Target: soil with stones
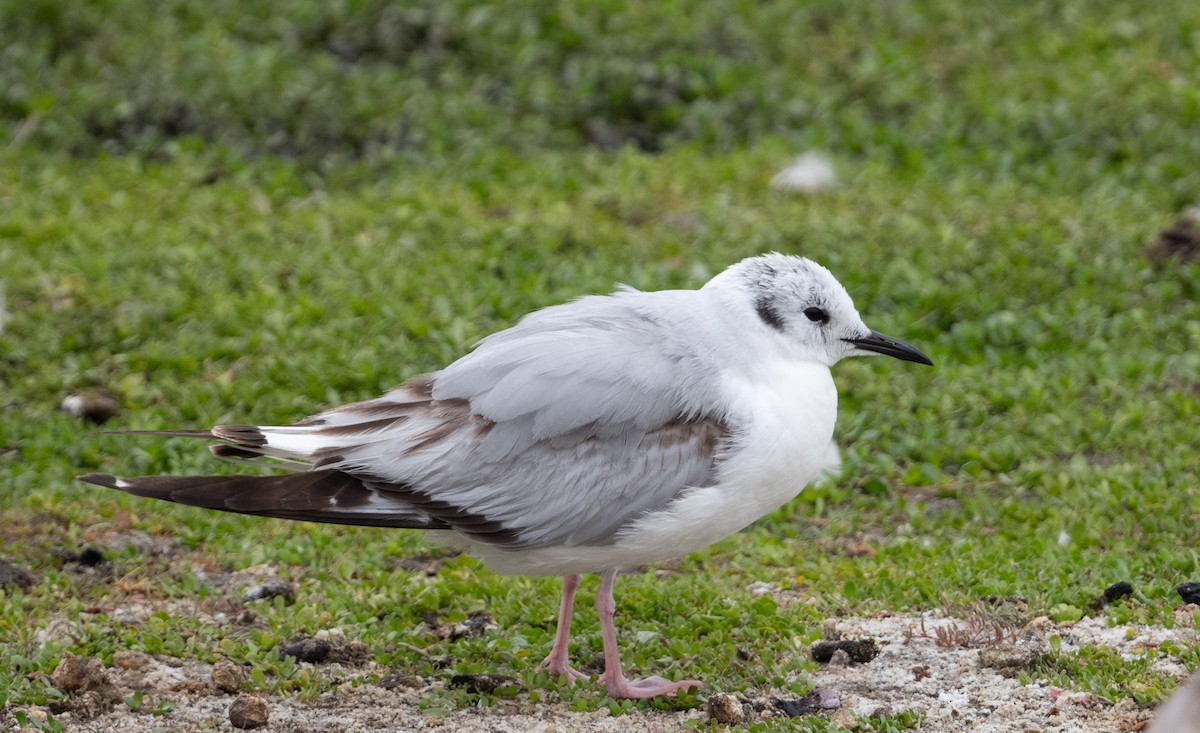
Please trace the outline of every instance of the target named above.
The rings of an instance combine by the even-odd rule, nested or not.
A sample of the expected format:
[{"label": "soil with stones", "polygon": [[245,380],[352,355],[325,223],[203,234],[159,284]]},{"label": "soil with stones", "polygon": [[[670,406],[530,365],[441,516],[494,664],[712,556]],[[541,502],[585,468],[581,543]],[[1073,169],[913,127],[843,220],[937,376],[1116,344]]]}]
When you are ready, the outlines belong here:
[{"label": "soil with stones", "polygon": [[[1102,645],[1133,656],[1148,646],[1171,640],[1186,644],[1193,631],[1183,619],[1176,629],[1108,624],[1104,618],[1088,618],[1070,625],[1038,618],[1000,643],[977,647],[948,647],[946,628],[961,622],[933,612],[922,616],[898,615],[827,622],[826,637],[870,642],[876,653],[857,662],[845,650],[836,651],[812,674],[797,668],[797,679],[809,679],[816,689],[807,697],[781,691],[757,691],[752,695],[707,690],[714,704],[677,712],[641,711],[613,718],[607,711],[576,713],[566,704],[531,701],[528,690],[497,700],[492,707],[430,714],[421,709],[421,701],[454,680],[402,676],[369,660],[310,665],[313,673],[345,682],[315,700],[265,695],[244,689],[244,679],[225,663],[214,664],[131,652],[119,653],[108,668],[94,660],[66,659],[61,675],[78,677],[76,703],[59,702],[54,709],[18,708],[29,717],[53,716],[70,730],[110,733],[159,729],[233,731],[253,725],[257,730],[282,732],[364,730],[387,731],[580,731],[586,733],[686,730],[713,717],[736,725],[799,714],[824,716],[852,728],[857,716],[895,715],[908,710],[924,716],[919,730],[929,733],[1043,731],[1047,733],[1141,731],[1154,712],[1127,701],[1112,702],[1081,691],[1055,688],[1044,681],[1021,682],[1019,678],[1045,655],[1051,634],[1060,637],[1062,651],[1069,652],[1083,645]],[[133,711],[118,701],[140,690],[149,700],[174,706],[163,715]],[[1158,670],[1184,679],[1188,670],[1164,660]],[[247,702],[232,691],[253,693],[252,718],[247,718]],[[15,724],[14,710],[0,711],[0,725]],[[1190,605],[1179,612],[1190,618]]]}]

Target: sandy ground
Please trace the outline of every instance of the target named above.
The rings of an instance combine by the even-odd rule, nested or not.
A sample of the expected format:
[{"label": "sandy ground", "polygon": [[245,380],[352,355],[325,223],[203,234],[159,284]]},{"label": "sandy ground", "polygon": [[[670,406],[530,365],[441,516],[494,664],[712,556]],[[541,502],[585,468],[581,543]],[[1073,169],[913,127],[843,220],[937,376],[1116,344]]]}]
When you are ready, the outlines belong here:
[{"label": "sandy ground", "polygon": [[[949,648],[937,642],[936,629],[962,623],[933,612],[922,617],[901,615],[827,622],[827,638],[874,638],[879,652],[870,662],[852,663],[842,651],[810,677],[838,708],[814,713],[853,728],[855,716],[920,711],[925,718],[917,730],[939,733],[1031,731],[1101,733],[1142,730],[1153,713],[1129,701],[1113,702],[1078,691],[1055,688],[1041,681],[1023,685],[1011,671],[1028,665],[1048,648],[1050,635],[1057,635],[1065,652],[1084,644],[1105,645],[1132,656],[1170,639],[1191,645],[1195,633],[1183,617],[1176,629],[1109,625],[1103,618],[1089,618],[1074,624],[1057,624],[1038,618],[1001,645],[984,648]],[[375,731],[578,731],[587,733],[684,730],[710,719],[706,707],[680,712],[640,712],[613,718],[607,711],[577,713],[562,704],[531,702],[526,692],[498,701],[492,708],[462,709],[439,715],[424,714],[419,702],[448,680],[413,680],[389,689],[372,681],[389,673],[370,662],[360,665],[318,664],[313,672],[345,683],[315,700],[262,696],[270,720],[257,730],[280,732],[370,730]],[[122,698],[137,690],[175,705],[165,716],[131,712],[124,703],[83,705],[54,715],[68,730],[101,733],[156,731],[235,731],[228,712],[236,696],[213,687],[213,667],[206,663],[126,652],[101,672]],[[785,717],[768,694],[760,698],[734,697],[729,706],[736,717],[740,705],[743,722]],[[1189,671],[1165,658],[1157,670],[1183,678]],[[0,712],[4,727],[15,729],[14,710]],[[27,715],[44,716],[45,710],[22,708]],[[779,698],[796,699],[795,694],[779,692]],[[1190,619],[1192,606],[1179,611]]]},{"label": "sandy ground", "polygon": [[[428,712],[421,707],[451,678],[402,677],[370,660],[370,649],[332,629],[317,635],[336,648],[325,661],[300,663],[332,689],[319,697],[245,695],[244,669],[228,662],[208,663],[129,651],[118,652],[108,668],[96,660],[70,660],[51,676],[51,684],[71,694],[52,709],[25,706],[0,709],[0,730],[17,730],[17,713],[42,720],[50,713],[70,731],[97,733],[160,731],[236,731],[229,712],[239,697],[267,721],[253,730],[276,732],[327,731],[490,731],[655,732],[693,729],[713,718],[735,730],[751,722],[779,719],[786,730],[788,713],[825,716],[853,730],[859,717],[916,713],[922,720],[916,729],[930,733],[1025,733],[1114,733],[1143,730],[1154,713],[1128,700],[1110,701],[1074,688],[1059,689],[1040,679],[1022,685],[1019,672],[1031,669],[1048,650],[1054,636],[1065,653],[1086,645],[1108,646],[1132,660],[1170,640],[1187,649],[1198,644],[1193,618],[1200,608],[1188,604],[1177,609],[1174,628],[1110,625],[1103,614],[1074,623],[1055,623],[1044,617],[1026,622],[1019,600],[1009,599],[988,613],[901,615],[827,620],[821,631],[830,643],[851,643],[812,673],[797,660],[798,680],[811,683],[817,691],[807,701],[786,690],[728,694],[706,689],[708,704],[680,712],[638,712],[614,717],[606,710],[580,714],[548,692],[548,701],[534,702],[527,691],[496,699],[491,707]],[[155,612],[195,616],[218,627],[241,624],[247,588],[266,588],[277,580],[275,567],[264,565],[206,579],[223,592],[222,601],[156,600],[132,592],[112,616],[126,624],[138,625]],[[117,538],[151,554],[171,554],[170,540],[125,532]],[[70,642],[76,623],[61,617],[37,632],[38,642]],[[770,594],[781,604],[805,601],[800,595],[764,582],[747,588],[752,595]],[[140,690],[151,707],[163,701],[173,707],[163,715],[132,711],[124,700]],[[1190,672],[1164,653],[1153,669],[1182,681]],[[990,628],[986,622],[1008,612],[1022,624]],[[490,633],[486,613],[461,633]],[[866,646],[852,646],[860,639],[874,640]]]}]

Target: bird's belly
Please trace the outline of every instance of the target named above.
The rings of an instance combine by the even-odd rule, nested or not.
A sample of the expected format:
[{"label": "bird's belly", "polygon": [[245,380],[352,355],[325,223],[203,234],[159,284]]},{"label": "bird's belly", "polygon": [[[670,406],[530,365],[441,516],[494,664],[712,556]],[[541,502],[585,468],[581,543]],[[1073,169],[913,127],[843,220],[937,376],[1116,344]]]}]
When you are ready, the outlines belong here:
[{"label": "bird's belly", "polygon": [[733,381],[729,388],[735,393],[734,404],[747,406],[746,426],[723,457],[716,485],[691,490],[665,510],[643,517],[631,529],[628,540],[656,541],[674,549],[674,555],[695,551],[734,533],[795,497],[828,464],[838,397],[827,367],[800,363],[783,368],[770,381],[753,383]]},{"label": "bird's belly", "polygon": [[736,532],[793,498],[828,464],[837,403],[836,391],[827,368],[819,365],[788,365],[771,379],[751,382],[733,377],[726,381],[733,403],[741,413],[729,416],[740,429],[723,455],[716,484],[689,490],[664,509],[643,515],[619,532],[613,544],[559,547],[510,552],[478,547],[489,565],[502,572],[537,574],[562,574],[599,571],[651,563],[697,551]]}]

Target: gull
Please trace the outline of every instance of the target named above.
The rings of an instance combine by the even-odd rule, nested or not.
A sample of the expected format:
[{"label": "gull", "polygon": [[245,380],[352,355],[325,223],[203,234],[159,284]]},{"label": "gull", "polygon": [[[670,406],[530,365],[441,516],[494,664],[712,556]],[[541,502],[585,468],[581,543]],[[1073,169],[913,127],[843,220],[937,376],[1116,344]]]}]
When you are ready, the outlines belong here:
[{"label": "gull", "polygon": [[683,556],[731,535],[794,497],[837,456],[832,442],[838,398],[830,368],[843,357],[880,354],[932,366],[918,348],[866,327],[844,287],[822,265],[798,256],[770,253],[737,262],[696,290],[639,291],[626,287],[533,312],[440,371],[416,377],[375,399],[339,406],[286,426],[219,425],[209,430],[147,431],[153,434],[214,439],[216,457],[255,464],[276,461],[294,472],[272,475],[156,476],[123,479],[102,473],[82,476],[83,481],[136,495],[225,511],[312,522],[433,530],[448,533],[500,573],[562,576],[562,595],[555,641],[542,667],[573,682],[587,676],[569,666],[568,643],[575,595],[584,572],[600,575],[595,604],[602,632],[604,670],[597,681],[613,698],[648,698],[704,686],[699,680],[629,679],[622,672],[615,623],[614,583],[619,570]]}]

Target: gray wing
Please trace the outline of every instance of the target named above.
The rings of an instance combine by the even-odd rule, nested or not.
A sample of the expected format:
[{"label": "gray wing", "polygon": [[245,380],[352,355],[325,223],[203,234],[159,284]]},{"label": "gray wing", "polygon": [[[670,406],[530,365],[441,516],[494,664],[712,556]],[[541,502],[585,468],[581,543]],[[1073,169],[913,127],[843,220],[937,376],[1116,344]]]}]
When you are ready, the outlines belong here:
[{"label": "gray wing", "polygon": [[342,406],[289,426],[216,426],[210,431],[188,431],[185,435],[223,440],[212,452],[241,463],[283,458],[286,467],[310,466],[314,471],[283,476],[144,477],[128,479],[96,474],[83,480],[135,494],[230,511],[313,521],[400,527],[450,528],[476,540],[510,549],[611,543],[628,523],[646,513],[664,508],[691,488],[713,484],[730,431],[726,416],[713,408],[716,380],[698,365],[700,360],[660,320],[684,327],[697,307],[690,292],[626,293],[589,298],[531,314],[514,327],[483,340],[475,351],[438,373],[417,378],[375,400]]},{"label": "gray wing", "polygon": [[[649,511],[665,507],[687,489],[712,484],[729,428],[722,414],[699,414],[678,391],[684,386],[696,391],[692,358],[663,331],[648,301],[662,294],[628,292],[589,298],[534,313],[515,327],[486,338],[476,350],[443,371],[416,379],[376,400],[344,406],[289,427],[257,429],[253,449],[265,454],[313,461],[318,467],[361,476],[384,496],[417,508],[431,518],[483,541],[514,548],[608,543],[623,525]],[[229,427],[213,431],[224,440],[237,433]]]},{"label": "gray wing", "polygon": [[715,479],[721,446],[728,434],[725,424],[713,419],[675,421],[637,436],[586,437],[545,440],[500,461],[476,461],[479,432],[488,429],[466,419],[456,431],[438,434],[435,439],[405,440],[402,448],[392,441],[350,452],[328,467],[354,475],[368,476],[381,495],[394,498],[426,514],[431,521],[449,526],[473,538],[513,549],[564,545],[608,544],[614,540],[621,527],[645,513],[666,506],[690,487],[707,486]]},{"label": "gray wing", "polygon": [[289,426],[218,425],[210,430],[175,433],[224,441],[212,447],[216,456],[254,464],[272,458],[314,470],[286,476],[144,476],[126,480],[107,475],[84,476],[84,480],[131,493],[230,511],[322,522],[455,530],[475,540],[510,549],[611,543],[634,518],[666,507],[692,488],[713,485],[731,430],[726,416],[714,408],[715,380],[673,330],[662,328],[660,320],[683,329],[697,306],[688,293],[621,293],[543,310],[481,342],[478,349],[441,372],[418,377],[378,398],[339,407]]},{"label": "gray wing", "polygon": [[[626,437],[654,429],[690,411],[679,391],[692,355],[675,342],[659,320],[664,293],[626,291],[607,296],[590,296],[565,305],[544,309],[527,316],[516,326],[486,338],[473,351],[438,374],[431,395],[438,400],[465,399],[474,412],[496,423],[478,457],[497,461],[524,450],[540,440],[583,432]],[[677,292],[665,294],[686,297],[692,295]]]}]

